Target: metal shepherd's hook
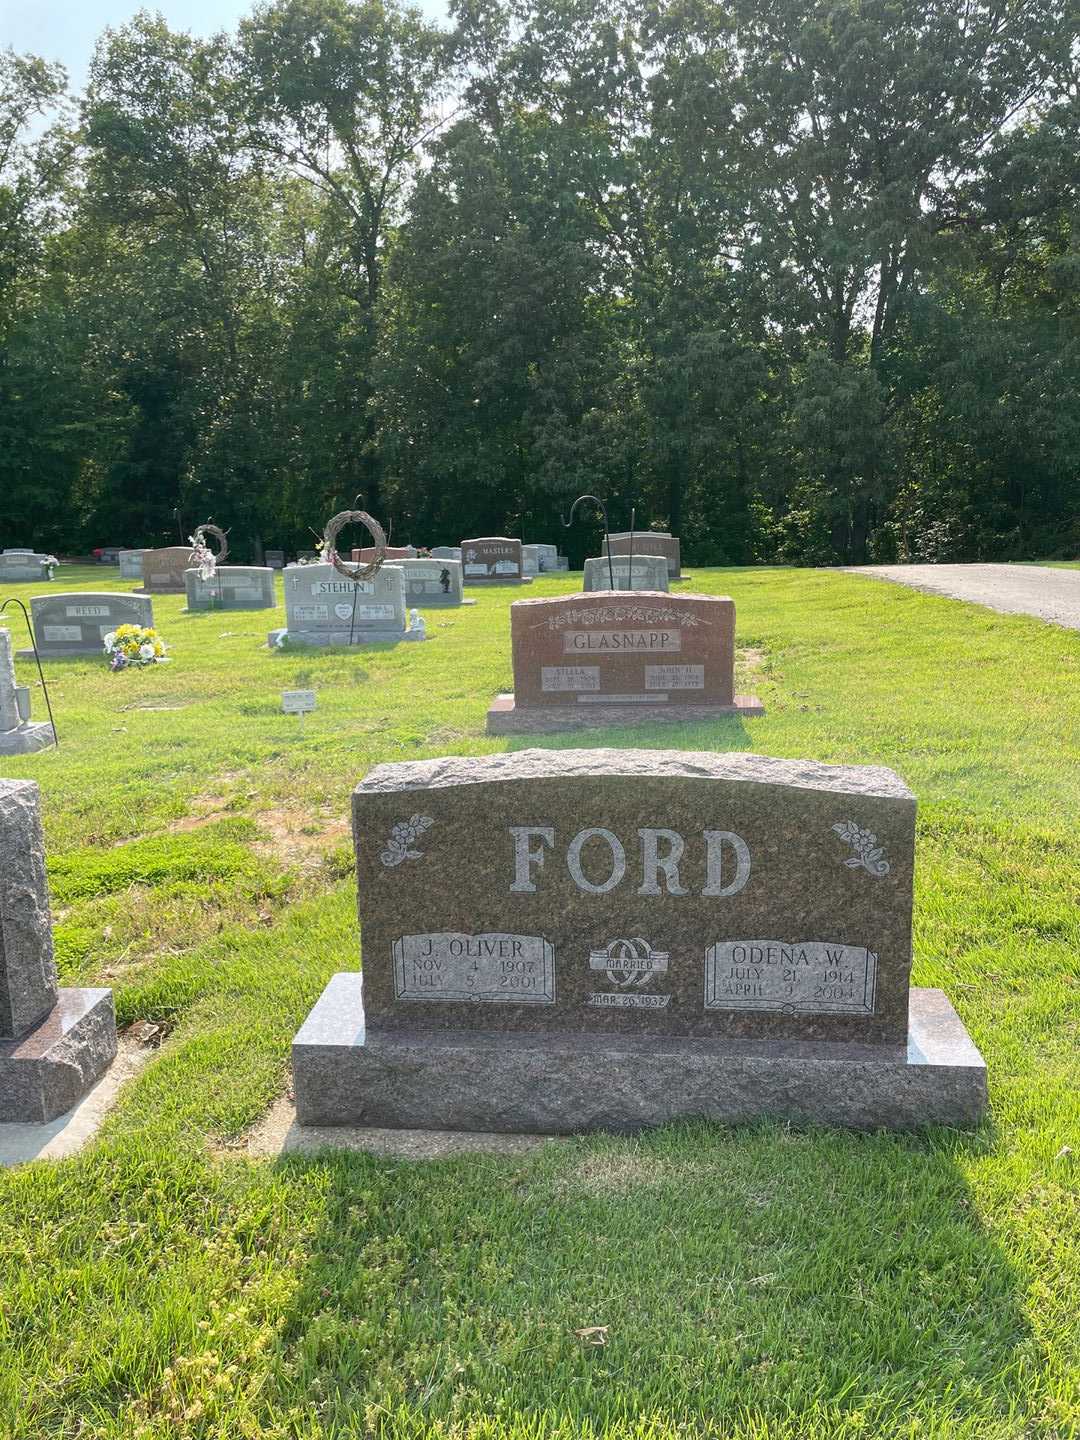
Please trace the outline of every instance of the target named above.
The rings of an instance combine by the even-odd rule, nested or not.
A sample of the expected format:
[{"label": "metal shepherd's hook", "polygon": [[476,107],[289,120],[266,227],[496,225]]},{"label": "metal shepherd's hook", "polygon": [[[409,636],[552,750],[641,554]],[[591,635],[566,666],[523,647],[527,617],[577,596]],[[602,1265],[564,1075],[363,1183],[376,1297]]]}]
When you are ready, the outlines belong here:
[{"label": "metal shepherd's hook", "polygon": [[18,605],[23,614],[28,634],[29,634],[40,681],[44,695],[55,747],[59,748],[59,741],[54,719],[47,687],[41,665],[40,658],[31,622],[24,603],[18,597],[11,597],[0,605],[0,615],[11,604]]},{"label": "metal shepherd's hook", "polygon": [[606,503],[596,496],[591,494],[583,494],[576,498],[571,507],[568,518],[562,520],[563,528],[569,528],[572,524],[577,507],[584,501],[592,501],[599,509],[603,517],[604,529],[604,543],[608,561],[610,587],[613,592],[615,588],[610,543],[608,517]]}]

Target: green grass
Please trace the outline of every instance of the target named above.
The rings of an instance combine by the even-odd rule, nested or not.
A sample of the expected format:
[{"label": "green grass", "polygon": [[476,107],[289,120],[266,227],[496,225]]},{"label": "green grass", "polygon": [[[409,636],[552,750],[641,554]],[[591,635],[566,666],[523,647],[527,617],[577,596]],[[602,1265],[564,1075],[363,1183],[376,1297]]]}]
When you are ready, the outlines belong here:
[{"label": "green grass", "polygon": [[[947,989],[989,1063],[992,1117],[979,1132],[896,1136],[681,1124],[639,1138],[556,1141],[527,1156],[406,1163],[341,1152],[255,1163],[227,1149],[286,1087],[289,1040],[329,974],[359,961],[346,822],[350,787],[377,761],[506,748],[482,733],[489,696],[510,686],[507,589],[480,593],[476,607],[428,616],[431,643],[379,651],[272,654],[262,646],[272,613],[183,616],[181,599],[155,599],[155,619],[173,648],[169,667],[110,675],[95,661],[49,663],[60,749],[2,763],[3,774],[34,776],[42,785],[62,976],[113,984],[121,1017],[162,1021],[169,1036],[81,1157],[0,1175],[0,1435],[13,1440],[375,1436],[414,1440],[654,1440],[908,1437],[912,1440],[1064,1440],[1079,1433],[1080,893],[1080,639],[1072,632],[840,573],[787,570],[696,570],[693,588],[736,597],[739,647],[764,653],[751,684],[768,706],[764,719],[553,738],[541,743],[726,748],[895,766],[920,796],[914,981]],[[312,686],[320,703],[304,727],[278,710],[281,689]],[[99,570],[61,571],[55,586],[103,588]],[[534,583],[530,596],[573,590],[567,576]],[[606,1325],[601,1347],[573,1332]]]}]

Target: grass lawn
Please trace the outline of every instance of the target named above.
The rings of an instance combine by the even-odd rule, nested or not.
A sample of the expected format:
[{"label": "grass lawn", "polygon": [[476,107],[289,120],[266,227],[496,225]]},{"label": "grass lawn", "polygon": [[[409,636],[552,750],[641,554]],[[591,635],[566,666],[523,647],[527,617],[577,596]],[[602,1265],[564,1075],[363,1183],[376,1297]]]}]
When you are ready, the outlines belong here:
[{"label": "grass lawn", "polygon": [[[1080,1431],[1078,1288],[1080,1284],[1080,766],[1080,642],[1073,632],[833,571],[696,570],[692,588],[736,597],[739,644],[769,713],[763,719],[549,739],[543,743],[739,749],[895,767],[920,797],[914,982],[945,987],[989,1063],[993,1118],[976,1134],[870,1135],[687,1123],[631,1139],[555,1141],[526,1156],[404,1162],[340,1153],[253,1162],[234,1146],[286,1086],[289,1040],[330,974],[359,960],[347,822],[350,788],[377,761],[507,748],[482,733],[490,695],[510,687],[509,590],[475,591],[477,606],[427,616],[431,642],[387,651],[268,653],[273,612],[183,616],[181,598],[155,598],[154,613],[175,657],[168,667],[112,675],[97,661],[48,662],[60,750],[0,762],[4,775],[35,777],[43,790],[61,979],[113,985],[121,1021],[161,1021],[168,1037],[81,1157],[0,1173],[0,1437],[111,1437],[456,1437],[467,1440],[909,1437],[913,1440],[1067,1439]],[[281,689],[319,691],[305,734],[278,709]],[[100,569],[66,569],[52,588],[125,588]],[[529,596],[572,591],[576,580],[559,576],[529,586]],[[606,1325],[605,1346],[573,1332]]]}]

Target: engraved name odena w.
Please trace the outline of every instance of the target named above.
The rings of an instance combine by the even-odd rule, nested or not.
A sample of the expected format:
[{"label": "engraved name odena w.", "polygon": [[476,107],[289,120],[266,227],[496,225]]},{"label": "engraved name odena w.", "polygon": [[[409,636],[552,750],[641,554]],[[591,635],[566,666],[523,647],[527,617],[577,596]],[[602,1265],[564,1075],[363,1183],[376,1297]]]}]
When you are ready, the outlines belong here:
[{"label": "engraved name odena w.", "polygon": [[[564,862],[577,889],[589,894],[604,894],[616,888],[626,877],[628,863],[625,845],[612,831],[601,826],[579,830],[568,843]],[[677,831],[662,827],[638,828],[641,881],[635,893],[645,896],[685,896],[692,892],[681,882],[679,867],[687,843]],[[747,843],[738,835],[731,831],[706,830],[702,832],[705,857],[705,883],[699,893],[706,898],[725,898],[739,893],[749,882],[752,858]],[[554,826],[510,826],[514,855],[514,872],[510,893],[536,893],[538,881],[542,879],[547,851],[555,848],[556,834]],[[583,867],[583,854],[590,845],[590,869],[594,878],[587,876]]]}]

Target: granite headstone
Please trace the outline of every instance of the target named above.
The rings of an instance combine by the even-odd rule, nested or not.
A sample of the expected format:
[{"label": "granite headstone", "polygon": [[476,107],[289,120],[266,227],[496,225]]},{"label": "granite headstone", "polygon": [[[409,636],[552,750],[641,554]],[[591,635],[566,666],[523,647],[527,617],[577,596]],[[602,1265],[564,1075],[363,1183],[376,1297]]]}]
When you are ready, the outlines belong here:
[{"label": "granite headstone", "polygon": [[460,562],[448,559],[421,558],[389,562],[402,571],[405,581],[407,606],[415,606],[420,608],[451,607],[475,603],[475,601],[466,601],[463,594],[462,569]]},{"label": "granite headstone", "polygon": [[116,1053],[116,1027],[111,989],[57,989],[37,783],[24,780],[0,780],[0,1121],[48,1122],[71,1108],[102,1073]]},{"label": "granite headstone", "polygon": [[29,688],[17,684],[14,666],[14,655],[10,632],[6,627],[0,627],[0,755],[15,755],[39,750],[54,743],[52,724],[31,720],[31,696]]},{"label": "granite headstone", "polygon": [[245,566],[217,566],[213,578],[203,581],[197,569],[189,568],[184,572],[188,611],[219,610],[252,610],[272,608],[276,605],[273,570],[269,567]]},{"label": "granite headstone", "polygon": [[910,991],[915,798],[893,771],[728,753],[599,749],[520,752],[381,765],[354,792],[353,823],[364,952],[363,976],[336,975],[294,1043],[294,1085],[300,1121],[494,1130],[630,1129],[693,1114],[728,1120],[761,1116],[876,1127],[974,1123],[986,1104],[982,1062],[941,991]]},{"label": "granite headstone", "polygon": [[122,580],[142,579],[143,567],[143,556],[144,552],[140,549],[121,549],[118,558],[120,576]]},{"label": "granite headstone", "polygon": [[[400,547],[387,546],[383,548],[384,559],[388,561],[415,558],[417,554],[416,547],[411,545]],[[370,564],[376,557],[379,552],[378,548],[373,546],[354,548],[351,552],[351,560],[353,564]]]},{"label": "granite headstone", "polygon": [[431,558],[440,559],[452,559],[461,562],[462,558],[461,546],[436,546],[431,549],[430,554]]},{"label": "granite headstone", "polygon": [[264,554],[265,564],[273,570],[279,571],[285,569],[285,554],[284,550],[276,549],[265,549]]},{"label": "granite headstone", "polygon": [[139,594],[186,594],[185,573],[190,565],[191,545],[146,549],[142,553],[142,587],[133,593]]},{"label": "granite headstone", "polygon": [[[124,623],[153,627],[152,598],[123,592],[73,592],[31,597],[31,608],[34,635],[40,657],[103,656],[103,637]],[[24,650],[20,655],[25,656],[33,653]]]},{"label": "granite headstone", "polygon": [[523,583],[526,579],[523,569],[521,540],[505,537],[485,537],[469,540],[463,540],[461,545],[464,581],[466,585],[501,583]]},{"label": "granite headstone", "polygon": [[681,580],[681,552],[679,539],[667,532],[621,532],[608,536],[612,555],[628,555],[632,549],[634,554],[663,555],[667,561],[669,580]]},{"label": "granite headstone", "polygon": [[352,581],[327,563],[288,567],[284,573],[286,630],[271,632],[270,644],[356,645],[421,638],[408,624],[404,577],[399,566],[383,566],[370,580]]},{"label": "granite headstone", "polygon": [[675,597],[659,592],[615,592],[609,591],[515,602],[511,607],[511,634],[514,692],[498,696],[487,713],[488,734],[555,731],[609,725],[683,722],[724,714],[759,715],[764,712],[757,698],[734,694],[735,606],[731,598],[691,594]]},{"label": "granite headstone", "polygon": [[669,588],[667,560],[663,557],[636,553],[632,555],[615,555],[587,558],[584,564],[584,588],[586,592],[612,589],[620,591],[643,590],[667,592]]},{"label": "granite headstone", "polygon": [[5,550],[0,556],[0,582],[11,583],[51,581],[53,577],[53,568],[56,563],[55,557],[34,551],[14,550]]}]

